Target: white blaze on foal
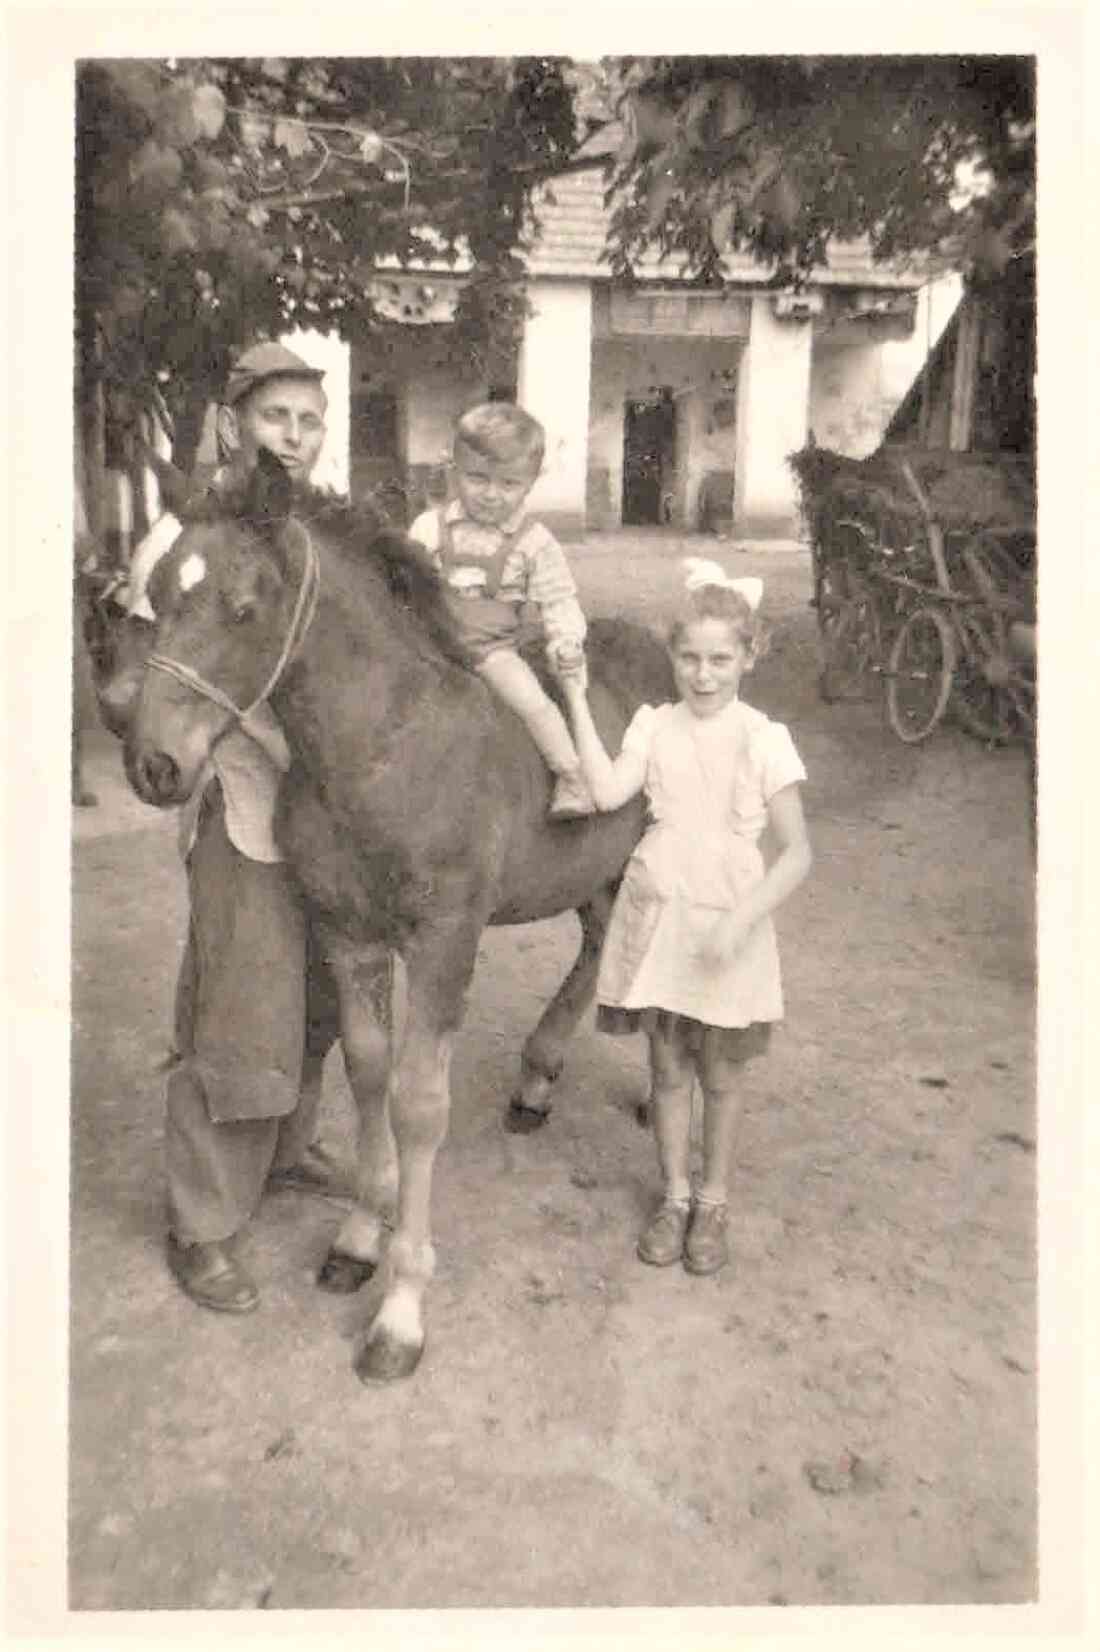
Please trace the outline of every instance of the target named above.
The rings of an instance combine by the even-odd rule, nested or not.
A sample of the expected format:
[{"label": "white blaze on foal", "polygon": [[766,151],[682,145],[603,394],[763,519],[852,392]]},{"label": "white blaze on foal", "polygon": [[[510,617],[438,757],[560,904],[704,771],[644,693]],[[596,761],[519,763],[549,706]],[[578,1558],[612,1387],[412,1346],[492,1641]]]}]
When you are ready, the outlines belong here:
[{"label": "white blaze on foal", "polygon": [[203,581],[206,576],[207,570],[205,561],[198,553],[192,553],[182,563],[179,570],[179,584],[182,591],[186,592]]}]

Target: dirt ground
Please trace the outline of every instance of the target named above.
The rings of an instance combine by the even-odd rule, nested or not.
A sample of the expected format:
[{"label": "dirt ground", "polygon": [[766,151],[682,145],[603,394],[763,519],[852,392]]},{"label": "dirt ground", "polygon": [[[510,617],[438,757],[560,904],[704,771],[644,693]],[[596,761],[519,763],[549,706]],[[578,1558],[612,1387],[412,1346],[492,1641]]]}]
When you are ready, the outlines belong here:
[{"label": "dirt ground", "polygon": [[[363,1389],[350,1365],[370,1299],[324,1296],[312,1278],[341,1217],[335,1203],[287,1192],[266,1199],[244,1251],[264,1294],[259,1312],[240,1320],[200,1312],[181,1295],[162,1264],[161,1064],[186,907],[172,824],[127,794],[110,737],[90,737],[88,772],[101,806],[74,814],[74,1064],[72,1165],[70,1607],[78,1609],[734,1606],[1025,1602],[1037,1595],[1033,881],[1023,752],[984,749],[950,726],[918,748],[898,744],[875,705],[821,705],[806,553],[619,534],[573,546],[572,558],[589,612],[624,611],[657,624],[683,551],[724,552],[734,571],[764,574],[775,637],[745,696],[790,724],[811,776],[804,793],[817,859],[811,878],[778,916],[789,1021],[747,1080],[735,1165],[731,1268],[706,1280],[639,1264],[633,1245],[656,1185],[654,1145],[632,1116],[645,1084],[642,1044],[580,1030],[545,1131],[519,1139],[501,1121],[522,1038],[572,953],[574,920],[488,932],[455,1062],[452,1124],[436,1173],[437,1277],[428,1297],[428,1350],[416,1376],[391,1390]],[[351,1104],[336,1055],[327,1069],[324,1136],[347,1149]]]}]

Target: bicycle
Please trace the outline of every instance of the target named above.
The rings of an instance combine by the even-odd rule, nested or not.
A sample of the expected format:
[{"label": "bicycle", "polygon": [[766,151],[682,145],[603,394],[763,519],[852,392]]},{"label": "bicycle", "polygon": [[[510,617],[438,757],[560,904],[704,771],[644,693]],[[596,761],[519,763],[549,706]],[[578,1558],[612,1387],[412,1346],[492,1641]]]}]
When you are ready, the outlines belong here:
[{"label": "bicycle", "polygon": [[[993,742],[1034,728],[1034,676],[1010,647],[1010,627],[1027,614],[1027,604],[1018,593],[1019,567],[1011,553],[990,530],[980,530],[948,552],[944,536],[910,467],[902,460],[900,467],[921,511],[925,530],[898,550],[883,544],[875,532],[855,516],[835,522],[829,558],[822,560],[817,578],[818,619],[825,652],[819,692],[828,701],[853,697],[852,688],[870,674],[884,680],[886,716],[895,735],[906,744],[924,740],[936,729],[950,705],[969,732]],[[953,583],[948,561],[955,562],[956,578]]]},{"label": "bicycle", "polygon": [[[928,736],[950,706],[963,728],[976,737],[993,744],[1033,734],[1035,722],[1035,664],[1012,647],[1012,626],[1034,620],[1034,609],[1019,562],[998,531],[991,528],[941,530],[908,463],[900,465],[925,520],[929,552],[935,571],[935,586],[925,591],[896,639],[889,663],[888,704],[891,724],[899,738],[912,742]],[[929,684],[923,694],[910,694],[918,680]]]}]

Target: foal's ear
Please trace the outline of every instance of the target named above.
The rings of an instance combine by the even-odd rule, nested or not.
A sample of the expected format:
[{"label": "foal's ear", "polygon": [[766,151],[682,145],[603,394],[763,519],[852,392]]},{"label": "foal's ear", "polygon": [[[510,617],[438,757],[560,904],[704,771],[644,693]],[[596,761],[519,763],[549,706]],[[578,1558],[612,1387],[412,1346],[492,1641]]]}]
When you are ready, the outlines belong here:
[{"label": "foal's ear", "polygon": [[261,448],[258,452],[255,466],[248,481],[244,502],[244,514],[251,518],[277,526],[285,522],[290,513],[292,486],[288,472],[276,457],[266,449]]}]

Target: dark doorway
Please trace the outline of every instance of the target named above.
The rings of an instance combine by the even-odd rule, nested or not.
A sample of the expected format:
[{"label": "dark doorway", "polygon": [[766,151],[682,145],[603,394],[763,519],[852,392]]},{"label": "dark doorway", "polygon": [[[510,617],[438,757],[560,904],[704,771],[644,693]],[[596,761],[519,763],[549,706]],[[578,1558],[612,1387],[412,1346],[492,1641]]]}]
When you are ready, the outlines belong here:
[{"label": "dark doorway", "polygon": [[356,502],[369,504],[387,519],[404,527],[406,511],[404,476],[401,452],[399,407],[396,395],[389,387],[368,387],[355,393],[351,401],[351,496]]},{"label": "dark doorway", "polygon": [[669,503],[675,470],[675,405],[669,389],[662,389],[659,395],[650,398],[628,399],[625,404],[622,521],[624,525],[662,525],[670,519]]}]

